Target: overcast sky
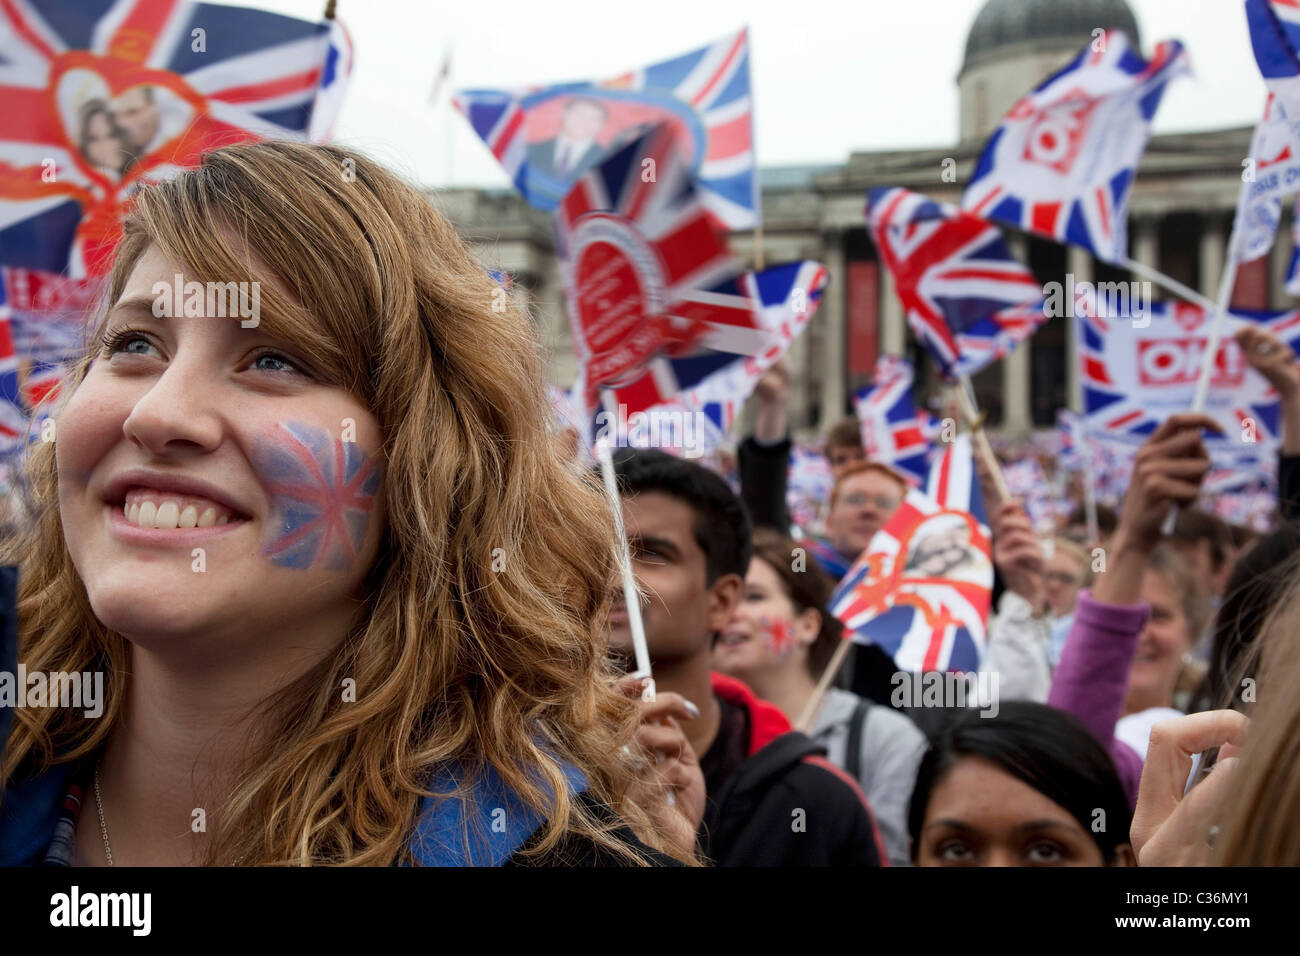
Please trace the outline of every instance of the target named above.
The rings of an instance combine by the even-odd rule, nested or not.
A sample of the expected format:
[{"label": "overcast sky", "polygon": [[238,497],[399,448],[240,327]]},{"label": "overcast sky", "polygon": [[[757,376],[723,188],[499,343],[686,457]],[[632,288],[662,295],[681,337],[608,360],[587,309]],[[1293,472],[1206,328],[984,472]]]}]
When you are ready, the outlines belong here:
[{"label": "overcast sky", "polygon": [[[467,3],[402,0],[338,0],[338,14],[350,28],[356,49],[356,68],[335,136],[340,142],[376,156],[423,184],[505,186],[509,182],[463,118],[428,104],[428,93],[448,43],[453,51],[453,83],[457,88],[508,87],[572,80],[603,79],[695,48],[746,24],[750,26],[757,148],[761,166],[843,162],[853,150],[945,145],[957,139],[957,76],[968,30],[984,0],[686,0],[603,0],[483,0]],[[1137,17],[1147,56],[1158,39],[1178,38],[1188,47],[1194,75],[1171,85],[1155,122],[1156,132],[1188,131],[1254,123],[1263,105],[1264,87],[1252,58],[1241,0],[1128,0]],[[308,19],[320,18],[324,0],[242,0],[248,4]]]}]

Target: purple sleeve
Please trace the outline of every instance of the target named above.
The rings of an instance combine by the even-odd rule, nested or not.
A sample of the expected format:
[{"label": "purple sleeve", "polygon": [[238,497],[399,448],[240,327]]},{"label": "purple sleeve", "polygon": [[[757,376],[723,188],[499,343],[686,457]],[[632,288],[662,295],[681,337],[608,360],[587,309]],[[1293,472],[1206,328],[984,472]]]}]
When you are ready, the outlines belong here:
[{"label": "purple sleeve", "polygon": [[1073,622],[1052,682],[1048,703],[1079,718],[1109,750],[1131,805],[1135,805],[1143,761],[1134,750],[1115,738],[1115,727],[1122,713],[1129,675],[1138,639],[1150,615],[1149,605],[1113,605],[1095,601],[1087,589],[1078,594]]}]

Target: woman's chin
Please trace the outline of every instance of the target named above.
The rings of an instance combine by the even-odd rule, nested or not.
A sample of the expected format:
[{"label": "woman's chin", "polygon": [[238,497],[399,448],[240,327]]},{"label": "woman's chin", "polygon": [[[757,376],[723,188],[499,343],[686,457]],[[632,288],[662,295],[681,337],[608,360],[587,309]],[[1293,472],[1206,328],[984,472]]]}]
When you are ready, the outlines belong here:
[{"label": "woman's chin", "polygon": [[139,588],[106,587],[87,590],[94,616],[106,627],[129,638],[136,643],[153,639],[164,640],[208,630],[223,617],[219,609],[206,607],[207,601],[196,595],[180,593],[161,587],[144,592]]}]

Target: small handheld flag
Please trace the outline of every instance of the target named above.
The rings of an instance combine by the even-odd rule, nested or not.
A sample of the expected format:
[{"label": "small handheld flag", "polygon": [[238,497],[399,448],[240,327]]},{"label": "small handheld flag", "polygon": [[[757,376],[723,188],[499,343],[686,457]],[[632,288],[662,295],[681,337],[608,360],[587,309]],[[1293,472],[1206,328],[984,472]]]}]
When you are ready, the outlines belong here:
[{"label": "small handheld flag", "polygon": [[1122,32],[1112,30],[1096,38],[1071,62],[1016,103],[986,143],[961,204],[969,212],[1087,249],[1099,258],[1115,263],[1127,257],[1127,205],[1136,169],[1149,138],[1153,118],[1169,80],[1189,71],[1184,48],[1175,40],[1159,44],[1150,62],[1143,59]]},{"label": "small handheld flag", "polygon": [[948,445],[933,467],[924,491],[912,490],[835,591],[830,604],[832,613],[845,625],[848,636],[858,643],[875,644],[892,656],[899,669],[913,671],[977,671],[982,659],[993,578],[991,539],[974,470],[970,437],[964,434]]},{"label": "small handheld flag", "polygon": [[1047,319],[1039,304],[1044,292],[1032,273],[1013,256],[996,226],[974,215],[901,188],[870,189],[867,212],[868,226],[883,261],[893,277],[899,298],[912,331],[935,359],[946,379],[971,374],[1007,354]]}]

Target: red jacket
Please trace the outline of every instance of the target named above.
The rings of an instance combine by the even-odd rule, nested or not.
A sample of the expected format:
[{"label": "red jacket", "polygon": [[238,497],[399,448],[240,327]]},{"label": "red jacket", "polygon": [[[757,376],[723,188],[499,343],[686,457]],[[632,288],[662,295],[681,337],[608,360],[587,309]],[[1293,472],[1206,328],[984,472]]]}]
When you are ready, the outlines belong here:
[{"label": "red jacket", "polygon": [[746,712],[749,730],[748,757],[717,793],[711,793],[700,838],[702,853],[720,866],[884,866],[889,861],[873,816],[857,781],[825,759],[825,750],[806,736],[793,730],[786,716],[771,703],[758,699],[744,683],[716,672],[711,675],[714,696]]}]

